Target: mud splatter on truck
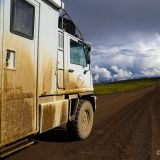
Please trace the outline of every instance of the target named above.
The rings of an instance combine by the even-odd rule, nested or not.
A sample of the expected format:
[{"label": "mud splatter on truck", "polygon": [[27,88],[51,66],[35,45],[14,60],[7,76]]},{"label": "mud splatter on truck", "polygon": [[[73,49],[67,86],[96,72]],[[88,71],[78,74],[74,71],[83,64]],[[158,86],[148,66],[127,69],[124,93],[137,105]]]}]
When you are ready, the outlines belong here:
[{"label": "mud splatter on truck", "polygon": [[0,0],[0,158],[33,143],[29,141],[27,137],[44,132],[61,125],[65,124],[70,132],[76,137],[80,139],[86,139],[89,135],[92,129],[94,113],[96,104],[93,89],[92,77],[90,67],[90,54],[91,48],[89,44],[85,43],[81,33],[65,10],[64,9],[64,3],[59,0]]}]

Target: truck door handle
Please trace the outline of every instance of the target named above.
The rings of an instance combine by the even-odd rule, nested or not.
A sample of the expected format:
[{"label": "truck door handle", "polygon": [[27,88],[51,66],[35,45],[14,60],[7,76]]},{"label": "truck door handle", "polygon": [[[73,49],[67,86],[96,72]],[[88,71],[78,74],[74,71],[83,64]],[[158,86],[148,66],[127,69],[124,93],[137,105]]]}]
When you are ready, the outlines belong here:
[{"label": "truck door handle", "polygon": [[75,71],[72,69],[67,70],[71,73],[73,73]]}]

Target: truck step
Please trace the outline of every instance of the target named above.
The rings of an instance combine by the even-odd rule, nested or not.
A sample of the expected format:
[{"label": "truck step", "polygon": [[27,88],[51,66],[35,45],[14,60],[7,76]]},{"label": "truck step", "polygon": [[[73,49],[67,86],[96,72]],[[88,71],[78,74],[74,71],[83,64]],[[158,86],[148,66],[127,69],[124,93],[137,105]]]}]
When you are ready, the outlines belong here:
[{"label": "truck step", "polygon": [[27,147],[35,143],[34,142],[33,140],[25,139],[23,140],[18,142],[11,145],[6,146],[2,148],[0,148],[0,159],[11,154]]}]

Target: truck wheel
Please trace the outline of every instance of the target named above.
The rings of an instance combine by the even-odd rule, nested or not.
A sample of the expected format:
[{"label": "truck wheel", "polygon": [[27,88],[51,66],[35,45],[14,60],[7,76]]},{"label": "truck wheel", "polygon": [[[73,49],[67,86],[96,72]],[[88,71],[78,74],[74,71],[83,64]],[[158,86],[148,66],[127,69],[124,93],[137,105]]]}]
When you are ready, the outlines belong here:
[{"label": "truck wheel", "polygon": [[92,105],[89,101],[85,100],[79,100],[79,102],[77,110],[75,117],[75,120],[72,121],[67,124],[67,127],[69,131],[75,138],[82,139],[86,139],[90,134],[92,129],[93,123],[94,114]]}]

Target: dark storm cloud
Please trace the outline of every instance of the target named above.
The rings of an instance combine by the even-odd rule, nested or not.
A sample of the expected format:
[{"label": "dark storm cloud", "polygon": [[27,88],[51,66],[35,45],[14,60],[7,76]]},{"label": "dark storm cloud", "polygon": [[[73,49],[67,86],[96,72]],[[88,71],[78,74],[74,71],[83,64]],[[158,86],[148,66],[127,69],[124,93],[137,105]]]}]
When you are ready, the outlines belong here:
[{"label": "dark storm cloud", "polygon": [[140,77],[147,77],[160,76],[160,0],[64,0],[67,10],[84,35],[84,38],[92,44],[92,61],[93,77],[95,81],[128,79]]},{"label": "dark storm cloud", "polygon": [[122,41],[126,40],[126,38],[128,42],[131,33],[133,34],[139,32],[146,34],[146,36],[152,32],[160,32],[160,1],[158,0],[64,0],[66,8],[73,18],[88,40],[93,41],[91,40],[102,42],[109,39],[110,42],[116,40],[114,37],[117,37],[117,42],[123,37]]}]

